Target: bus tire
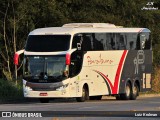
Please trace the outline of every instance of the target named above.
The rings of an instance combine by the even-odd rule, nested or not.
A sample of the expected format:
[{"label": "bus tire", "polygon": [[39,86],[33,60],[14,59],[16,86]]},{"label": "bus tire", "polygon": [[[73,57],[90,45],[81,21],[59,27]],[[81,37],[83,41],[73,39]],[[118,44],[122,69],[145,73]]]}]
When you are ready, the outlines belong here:
[{"label": "bus tire", "polygon": [[101,100],[102,99],[102,95],[98,95],[100,96],[90,96],[90,100]]},{"label": "bus tire", "polygon": [[125,91],[125,93],[124,94],[120,94],[120,99],[125,100],[130,100],[131,96],[131,86],[129,82],[126,84]]},{"label": "bus tire", "polygon": [[102,95],[98,95],[100,96],[96,96],[96,100],[101,100],[102,99]]},{"label": "bus tire", "polygon": [[39,98],[40,102],[43,103],[48,103],[49,101],[49,99],[47,98]]},{"label": "bus tire", "polygon": [[89,100],[89,94],[88,89],[84,86],[82,90],[82,97],[78,97],[76,98],[77,102],[84,102],[85,100]]},{"label": "bus tire", "polygon": [[136,83],[135,83],[132,89],[131,96],[131,100],[136,100],[137,97],[139,93],[139,89]]},{"label": "bus tire", "polygon": [[95,100],[95,96],[90,96],[90,100]]},{"label": "bus tire", "polygon": [[117,95],[116,98],[116,100],[122,100],[121,95]]}]

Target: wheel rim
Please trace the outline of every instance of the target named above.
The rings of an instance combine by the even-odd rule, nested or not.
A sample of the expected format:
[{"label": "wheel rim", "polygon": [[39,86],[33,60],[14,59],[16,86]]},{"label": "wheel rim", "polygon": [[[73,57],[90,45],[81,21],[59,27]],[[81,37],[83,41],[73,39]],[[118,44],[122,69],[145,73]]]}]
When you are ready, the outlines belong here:
[{"label": "wheel rim", "polygon": [[133,94],[136,95],[137,95],[138,90],[136,84],[133,89]]}]

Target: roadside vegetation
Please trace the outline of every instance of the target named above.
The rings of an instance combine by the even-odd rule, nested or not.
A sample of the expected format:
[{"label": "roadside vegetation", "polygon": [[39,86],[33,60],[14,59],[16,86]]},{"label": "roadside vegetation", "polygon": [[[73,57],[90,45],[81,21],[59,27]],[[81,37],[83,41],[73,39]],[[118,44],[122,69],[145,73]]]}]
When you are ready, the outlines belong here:
[{"label": "roadside vegetation", "polygon": [[154,69],[154,73],[152,81],[152,91],[156,93],[160,93],[160,67],[155,67]]},{"label": "roadside vegetation", "polygon": [[15,82],[11,82],[3,79],[0,79],[0,104],[1,102],[4,103],[7,101],[15,101],[16,103],[16,100],[20,100],[24,99],[23,96],[23,92],[21,79],[20,82],[19,80],[16,86]]}]

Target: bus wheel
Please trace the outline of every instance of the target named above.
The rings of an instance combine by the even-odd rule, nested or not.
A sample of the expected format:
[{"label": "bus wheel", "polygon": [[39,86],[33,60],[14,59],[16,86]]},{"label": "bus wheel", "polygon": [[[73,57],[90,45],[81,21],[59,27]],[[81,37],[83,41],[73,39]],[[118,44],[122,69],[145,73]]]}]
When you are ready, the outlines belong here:
[{"label": "bus wheel", "polygon": [[125,89],[125,93],[120,95],[120,98],[123,100],[130,100],[131,96],[131,85],[128,83],[127,82]]},{"label": "bus wheel", "polygon": [[102,99],[102,95],[98,96],[96,96],[96,100],[101,100]]},{"label": "bus wheel", "polygon": [[116,98],[116,100],[122,100],[121,95],[117,95]]},{"label": "bus wheel", "polygon": [[90,100],[95,100],[95,96],[90,96]]},{"label": "bus wheel", "polygon": [[49,101],[49,99],[47,98],[41,98],[39,99],[41,103],[48,103]]},{"label": "bus wheel", "polygon": [[98,95],[100,96],[90,96],[90,100],[101,100],[102,99],[102,95]]},{"label": "bus wheel", "polygon": [[76,98],[77,102],[84,102],[85,100],[89,100],[89,94],[88,89],[84,86],[82,90],[82,97],[78,97]]},{"label": "bus wheel", "polygon": [[137,97],[139,93],[139,90],[137,84],[135,83],[132,90],[131,96],[131,100],[136,100]]}]

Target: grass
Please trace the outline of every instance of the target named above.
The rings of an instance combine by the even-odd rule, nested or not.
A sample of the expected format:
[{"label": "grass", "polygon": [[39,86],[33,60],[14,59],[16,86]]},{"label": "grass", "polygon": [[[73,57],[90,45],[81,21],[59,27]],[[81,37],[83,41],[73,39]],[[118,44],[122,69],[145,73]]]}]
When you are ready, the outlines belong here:
[{"label": "grass", "polygon": [[160,67],[155,67],[154,70],[153,78],[151,79],[153,79],[152,82],[152,91],[154,91],[156,93],[160,93]]},{"label": "grass", "polygon": [[160,93],[156,92],[152,90],[151,91],[141,92],[140,91],[140,95],[151,94],[160,94]]},{"label": "grass", "polygon": [[22,84],[21,80],[19,80],[17,85],[16,86],[15,82],[13,82],[6,80],[0,79],[0,102],[10,101],[8,100],[14,101],[15,99],[15,101],[19,99],[24,99],[23,95],[23,91]]}]

